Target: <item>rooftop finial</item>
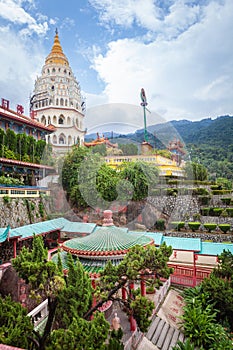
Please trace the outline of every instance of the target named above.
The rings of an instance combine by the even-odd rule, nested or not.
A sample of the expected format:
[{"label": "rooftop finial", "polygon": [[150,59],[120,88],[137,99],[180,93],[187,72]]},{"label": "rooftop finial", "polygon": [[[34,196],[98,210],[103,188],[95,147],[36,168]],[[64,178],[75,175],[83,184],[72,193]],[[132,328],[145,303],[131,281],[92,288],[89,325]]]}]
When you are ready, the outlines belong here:
[{"label": "rooftop finial", "polygon": [[55,33],[57,36],[58,32],[58,29],[56,28]]}]

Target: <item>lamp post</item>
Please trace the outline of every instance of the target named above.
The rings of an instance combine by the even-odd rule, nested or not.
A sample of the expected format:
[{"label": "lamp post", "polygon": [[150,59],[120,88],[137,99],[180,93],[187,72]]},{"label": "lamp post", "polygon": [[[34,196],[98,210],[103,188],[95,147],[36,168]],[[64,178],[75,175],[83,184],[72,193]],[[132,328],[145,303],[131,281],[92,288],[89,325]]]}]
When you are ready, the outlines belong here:
[{"label": "lamp post", "polygon": [[144,141],[147,142],[148,142],[148,137],[146,121],[146,106],[148,105],[145,93],[145,91],[142,87],[141,91],[141,95],[140,93],[141,99],[141,106],[143,107],[144,119]]}]

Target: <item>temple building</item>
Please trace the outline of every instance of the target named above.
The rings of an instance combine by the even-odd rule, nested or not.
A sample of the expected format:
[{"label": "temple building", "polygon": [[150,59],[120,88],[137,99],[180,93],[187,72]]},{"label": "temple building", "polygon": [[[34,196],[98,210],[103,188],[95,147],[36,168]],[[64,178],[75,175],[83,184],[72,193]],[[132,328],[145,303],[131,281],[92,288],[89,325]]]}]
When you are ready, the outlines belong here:
[{"label": "temple building", "polygon": [[46,126],[52,125],[56,127],[56,131],[51,135],[46,138],[48,143],[52,144],[53,150],[56,154],[64,154],[68,151],[70,147],[76,144],[83,144],[85,131],[84,128],[84,121],[85,103],[81,94],[81,88],[72,71],[67,58],[63,52],[60,42],[57,30],[51,51],[45,60],[41,75],[35,81],[34,93],[30,100],[30,108],[31,118],[35,119]]}]

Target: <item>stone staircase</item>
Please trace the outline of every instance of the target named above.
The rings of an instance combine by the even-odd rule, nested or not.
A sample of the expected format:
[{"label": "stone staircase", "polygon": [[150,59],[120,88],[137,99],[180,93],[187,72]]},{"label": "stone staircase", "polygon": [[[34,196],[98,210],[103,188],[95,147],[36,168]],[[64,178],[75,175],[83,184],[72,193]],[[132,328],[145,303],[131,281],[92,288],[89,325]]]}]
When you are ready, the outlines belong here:
[{"label": "stone staircase", "polygon": [[175,328],[168,323],[162,319],[160,317],[156,316],[151,324],[151,325],[148,331],[145,335],[148,340],[152,343],[160,350],[172,350],[179,340],[184,343],[185,339],[184,334],[179,330]]}]

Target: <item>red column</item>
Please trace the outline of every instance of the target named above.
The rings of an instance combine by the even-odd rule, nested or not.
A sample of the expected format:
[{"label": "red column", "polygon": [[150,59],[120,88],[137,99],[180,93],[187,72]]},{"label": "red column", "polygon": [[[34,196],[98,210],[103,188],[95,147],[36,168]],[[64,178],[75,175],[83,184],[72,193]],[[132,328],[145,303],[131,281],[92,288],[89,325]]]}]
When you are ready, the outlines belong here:
[{"label": "red column", "polygon": [[13,257],[16,258],[17,254],[17,243],[16,239],[14,239],[13,244]]},{"label": "red column", "polygon": [[130,317],[130,329],[131,331],[135,331],[137,327],[136,321],[132,315]]},{"label": "red column", "polygon": [[140,283],[141,287],[141,294],[142,296],[146,296],[146,283],[144,279],[142,278]]},{"label": "red column", "polygon": [[125,300],[127,299],[127,291],[125,287],[122,287],[122,299]]}]

